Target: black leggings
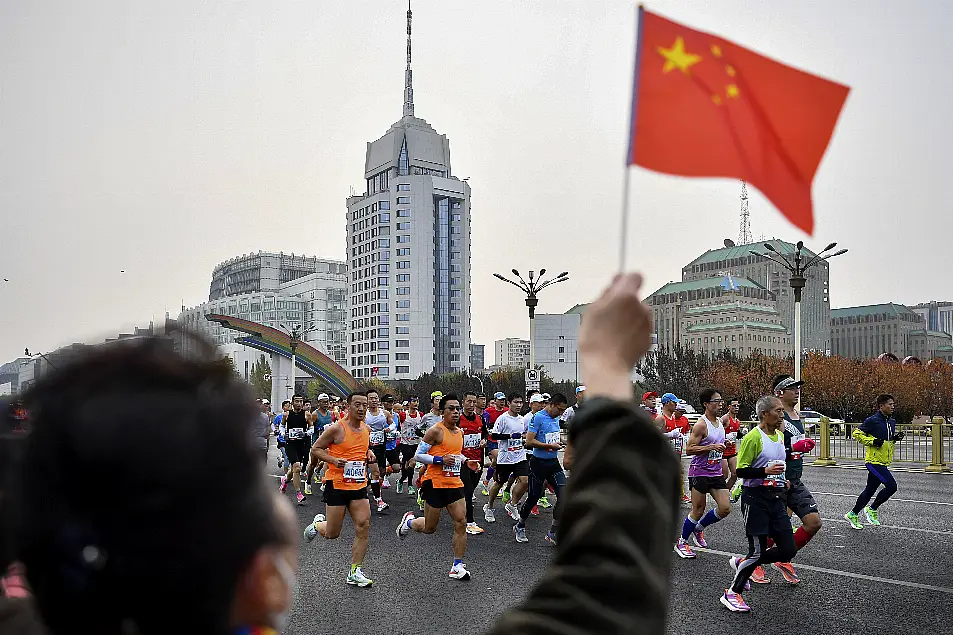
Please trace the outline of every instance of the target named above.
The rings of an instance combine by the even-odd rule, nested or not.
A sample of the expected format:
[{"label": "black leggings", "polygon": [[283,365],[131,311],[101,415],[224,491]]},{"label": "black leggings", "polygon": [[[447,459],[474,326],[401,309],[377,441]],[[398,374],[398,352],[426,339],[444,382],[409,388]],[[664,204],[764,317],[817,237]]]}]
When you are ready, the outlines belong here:
[{"label": "black leggings", "polygon": [[417,444],[400,443],[398,447],[401,465],[401,474],[398,482],[407,481],[408,485],[412,485],[413,475],[415,465],[414,458],[416,454],[418,446]]},{"label": "black leggings", "polygon": [[544,492],[545,484],[549,483],[555,492],[557,499],[556,505],[553,511],[552,531],[556,530],[561,511],[562,488],[565,484],[565,475],[558,459],[542,459],[532,456],[529,461],[529,478],[527,498],[520,512],[521,520],[519,524],[523,526]]},{"label": "black leggings", "polygon": [[859,514],[869,502],[881,484],[885,487],[878,493],[871,508],[876,510],[898,490],[897,484],[892,474],[886,466],[877,464],[867,463],[868,474],[867,485],[858,498],[853,509],[854,514]]},{"label": "black leggings", "polygon": [[739,563],[737,572],[730,588],[736,593],[742,593],[752,573],[756,567],[777,562],[789,562],[797,554],[797,550],[792,531],[781,531],[775,535],[771,536],[775,544],[772,548],[767,547],[768,536],[764,535],[756,536],[748,535],[749,551],[746,557]]},{"label": "black leggings", "polygon": [[462,466],[460,476],[463,483],[464,495],[466,503],[466,519],[468,523],[474,523],[474,517],[473,494],[482,477],[482,468],[475,472],[471,470],[466,465]]}]

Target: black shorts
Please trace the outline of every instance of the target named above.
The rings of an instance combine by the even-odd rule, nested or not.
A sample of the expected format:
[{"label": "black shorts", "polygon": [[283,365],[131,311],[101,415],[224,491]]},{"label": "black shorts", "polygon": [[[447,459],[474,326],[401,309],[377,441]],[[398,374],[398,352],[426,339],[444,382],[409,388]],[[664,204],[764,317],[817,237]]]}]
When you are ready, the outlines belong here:
[{"label": "black shorts", "polygon": [[757,487],[743,487],[741,499],[742,513],[746,534],[750,536],[775,536],[791,532],[791,522],[786,512],[785,495],[784,491],[779,488]]},{"label": "black shorts", "polygon": [[399,462],[403,465],[413,461],[418,448],[418,444],[414,444],[400,443],[397,448],[397,452],[399,456]]},{"label": "black shorts", "polygon": [[385,444],[370,446],[370,450],[374,453],[377,465],[378,465],[382,474],[385,472],[387,465],[399,465],[400,461],[397,447],[391,450],[387,450]]},{"label": "black shorts", "polygon": [[299,439],[301,440],[288,441],[286,447],[286,451],[291,465],[298,463],[306,464],[308,460],[310,447],[306,439]]},{"label": "black shorts", "polygon": [[511,476],[518,477],[528,477],[529,473],[529,463],[527,459],[519,462],[511,464],[503,464],[497,463],[496,470],[493,477],[500,483],[504,483],[508,481]]},{"label": "black shorts", "polygon": [[723,476],[712,477],[706,476],[688,476],[690,488],[703,494],[710,493],[716,490],[725,490],[729,489],[727,484]]},{"label": "black shorts", "polygon": [[800,479],[790,479],[791,487],[787,490],[786,501],[786,505],[801,519],[810,514],[815,513],[819,513],[817,505],[812,494]]},{"label": "black shorts", "polygon": [[328,506],[347,506],[350,502],[363,499],[367,500],[368,495],[366,486],[356,490],[349,490],[335,489],[332,481],[324,481],[323,501]]},{"label": "black shorts", "polygon": [[432,508],[443,508],[459,500],[463,499],[465,495],[463,487],[455,488],[434,488],[432,481],[428,480],[423,485],[420,491],[422,499]]}]

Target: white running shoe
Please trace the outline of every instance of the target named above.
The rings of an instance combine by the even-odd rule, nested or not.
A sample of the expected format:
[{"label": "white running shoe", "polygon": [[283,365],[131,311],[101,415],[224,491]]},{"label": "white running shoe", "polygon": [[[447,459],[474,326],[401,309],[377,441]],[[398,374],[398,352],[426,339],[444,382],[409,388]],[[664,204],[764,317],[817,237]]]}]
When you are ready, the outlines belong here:
[{"label": "white running shoe", "polygon": [[382,489],[390,489],[391,485],[389,480],[390,479],[386,477],[382,479],[381,484]]},{"label": "white running shoe", "polygon": [[309,542],[313,541],[317,537],[319,533],[317,528],[317,524],[326,520],[325,516],[322,514],[317,514],[314,518],[312,523],[306,527],[303,533],[304,538]]},{"label": "white running shoe", "polygon": [[518,509],[513,503],[508,503],[504,506],[505,510],[512,520],[518,522],[521,520]]},{"label": "white running shoe", "polygon": [[396,531],[399,538],[404,539],[409,532],[410,532],[410,528],[408,526],[408,520],[416,517],[412,511],[407,511],[404,515]]},{"label": "white running shoe", "polygon": [[491,523],[496,523],[495,514],[495,510],[489,507],[489,504],[485,504],[483,507],[484,514],[486,522]]},{"label": "white running shoe", "polygon": [[346,580],[346,584],[361,587],[366,587],[372,585],[373,581],[364,575],[360,567],[358,567],[352,572],[350,572]]},{"label": "white running shoe", "polygon": [[389,504],[388,504],[381,498],[382,499],[378,499],[377,511],[380,513],[388,509],[389,508]]},{"label": "white running shoe", "polygon": [[484,530],[480,527],[474,522],[468,523],[466,529],[466,533],[472,535],[478,535],[484,533]]},{"label": "white running shoe", "polygon": [[470,572],[466,569],[464,564],[460,563],[453,566],[449,573],[449,577],[453,579],[462,580],[469,580],[471,576]]}]

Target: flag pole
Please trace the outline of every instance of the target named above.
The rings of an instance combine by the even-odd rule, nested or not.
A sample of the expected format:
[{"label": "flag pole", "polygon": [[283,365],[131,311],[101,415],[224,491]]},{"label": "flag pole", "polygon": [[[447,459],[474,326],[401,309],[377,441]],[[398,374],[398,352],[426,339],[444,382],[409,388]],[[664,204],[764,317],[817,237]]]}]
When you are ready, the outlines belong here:
[{"label": "flag pole", "polygon": [[630,125],[629,141],[626,152],[624,172],[621,218],[621,228],[619,272],[624,272],[626,263],[628,232],[628,214],[630,190],[630,182],[631,166],[634,162],[635,125],[638,101],[638,86],[640,67],[641,40],[642,32],[644,6],[640,3],[637,9],[636,26],[635,55],[632,98],[629,121]]},{"label": "flag pole", "polygon": [[625,271],[627,248],[628,228],[628,212],[629,202],[630,176],[631,170],[629,165],[626,165],[624,171],[621,217],[621,230],[619,272],[622,273]]}]

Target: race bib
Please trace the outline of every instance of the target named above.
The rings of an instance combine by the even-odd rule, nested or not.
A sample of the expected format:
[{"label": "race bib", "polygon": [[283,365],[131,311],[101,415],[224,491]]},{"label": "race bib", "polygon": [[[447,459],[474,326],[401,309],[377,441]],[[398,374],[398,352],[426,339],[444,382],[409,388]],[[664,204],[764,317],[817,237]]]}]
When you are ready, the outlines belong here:
[{"label": "race bib", "polygon": [[505,452],[513,453],[518,452],[523,449],[523,443],[522,439],[507,439],[499,441],[499,449]]},{"label": "race bib", "polygon": [[683,438],[680,436],[671,439],[672,444],[674,449],[677,454],[681,455],[683,446]]},{"label": "race bib", "polygon": [[294,428],[288,430],[288,438],[294,440],[295,440],[305,437],[305,432],[303,428]]},{"label": "race bib", "polygon": [[707,464],[712,465],[718,463],[722,460],[723,456],[723,451],[712,450],[708,452]]},{"label": "race bib", "polygon": [[763,481],[763,485],[766,487],[779,487],[784,488],[786,479],[784,471],[780,474],[774,475],[766,475],[766,477]]},{"label": "race bib", "polygon": [[343,469],[343,481],[346,483],[361,483],[366,482],[366,463],[363,461],[347,461]]},{"label": "race bib", "polygon": [[547,444],[559,444],[561,441],[561,435],[559,431],[551,432],[545,434],[544,442]]},{"label": "race bib", "polygon": [[443,476],[454,476],[459,477],[461,471],[462,463],[465,458],[461,455],[453,455],[455,458],[454,465],[451,466],[446,464],[443,465]]},{"label": "race bib", "polygon": [[369,441],[370,445],[381,445],[385,443],[385,435],[384,431],[372,431],[369,437]]},{"label": "race bib", "polygon": [[409,427],[402,432],[401,437],[401,441],[406,444],[414,444],[418,443],[418,438],[414,432],[413,427]]},{"label": "race bib", "polygon": [[481,434],[465,434],[463,440],[463,448],[476,448],[480,447],[481,441]]}]

